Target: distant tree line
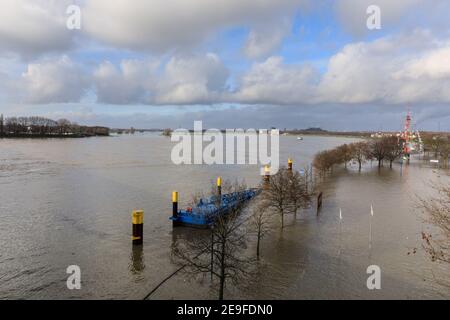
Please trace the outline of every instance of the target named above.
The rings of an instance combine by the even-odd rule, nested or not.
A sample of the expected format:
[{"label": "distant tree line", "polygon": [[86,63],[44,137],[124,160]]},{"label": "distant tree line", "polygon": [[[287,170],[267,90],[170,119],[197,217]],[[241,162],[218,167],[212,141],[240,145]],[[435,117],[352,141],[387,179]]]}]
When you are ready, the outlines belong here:
[{"label": "distant tree line", "polygon": [[349,162],[353,161],[357,162],[360,170],[365,162],[369,160],[374,160],[378,161],[378,167],[382,167],[385,160],[388,161],[391,168],[394,161],[401,157],[403,149],[403,143],[397,136],[379,138],[366,142],[360,142],[349,144],[345,144],[334,149],[320,152],[314,157],[313,165],[316,169],[322,175],[333,170],[334,165],[344,164],[346,167]]},{"label": "distant tree line", "polygon": [[0,118],[0,136],[9,137],[34,136],[40,136],[44,137],[51,136],[75,136],[77,137],[103,135],[109,135],[109,128],[103,127],[95,127],[81,126],[74,122],[71,122],[66,119],[54,120],[42,117],[35,116],[31,117],[10,117],[4,119],[2,115]]}]

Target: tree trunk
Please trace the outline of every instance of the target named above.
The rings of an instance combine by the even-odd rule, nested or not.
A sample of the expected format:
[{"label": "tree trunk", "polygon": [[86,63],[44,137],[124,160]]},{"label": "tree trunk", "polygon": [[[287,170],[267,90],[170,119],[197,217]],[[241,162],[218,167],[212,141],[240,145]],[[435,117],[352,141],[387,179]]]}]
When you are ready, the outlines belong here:
[{"label": "tree trunk", "polygon": [[225,277],[225,244],[226,243],[222,242],[222,246],[221,251],[222,249],[221,256],[221,262],[220,281],[219,296],[219,300],[223,300],[224,296]]},{"label": "tree trunk", "polygon": [[281,212],[281,227],[283,230],[284,226],[284,214],[285,213]]},{"label": "tree trunk", "polygon": [[260,226],[258,230],[257,243],[257,258],[259,261],[260,253],[260,246],[261,232],[261,228]]},{"label": "tree trunk", "polygon": [[362,162],[360,161],[358,161],[359,165],[359,171],[361,171],[362,167]]},{"label": "tree trunk", "polygon": [[392,169],[393,161],[394,160],[390,160],[390,169]]}]

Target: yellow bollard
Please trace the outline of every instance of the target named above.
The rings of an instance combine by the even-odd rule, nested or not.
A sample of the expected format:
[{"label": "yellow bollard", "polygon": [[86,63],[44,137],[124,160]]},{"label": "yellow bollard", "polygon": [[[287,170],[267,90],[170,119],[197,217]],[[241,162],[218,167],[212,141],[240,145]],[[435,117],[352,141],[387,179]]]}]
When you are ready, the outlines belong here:
[{"label": "yellow bollard", "polygon": [[269,166],[265,166],[264,182],[268,183],[270,180],[270,168]]},{"label": "yellow bollard", "polygon": [[288,161],[288,170],[291,171],[292,171],[293,167],[293,162],[291,158],[289,158]]},{"label": "yellow bollard", "polygon": [[218,195],[219,197],[220,198],[222,194],[222,181],[221,177],[218,177],[217,180]]},{"label": "yellow bollard", "polygon": [[[178,218],[178,201],[179,195],[177,191],[174,191],[172,194],[172,204],[173,202],[172,215],[174,219]],[[177,226],[178,225],[177,221],[173,220],[173,226]]]},{"label": "yellow bollard", "polygon": [[144,211],[142,210],[134,210],[132,214],[132,241],[133,245],[139,245],[143,244],[143,229],[144,215]]}]

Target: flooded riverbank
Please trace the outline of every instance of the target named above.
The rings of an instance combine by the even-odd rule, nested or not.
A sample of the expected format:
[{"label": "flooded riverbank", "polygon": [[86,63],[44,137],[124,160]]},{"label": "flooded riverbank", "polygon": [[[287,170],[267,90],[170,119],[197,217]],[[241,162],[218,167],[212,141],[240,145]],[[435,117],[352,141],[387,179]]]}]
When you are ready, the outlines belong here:
[{"label": "flooded riverbank", "polygon": [[[244,178],[250,187],[260,182],[259,166],[176,166],[171,163],[170,156],[172,145],[169,139],[155,134],[139,134],[134,136],[65,140],[1,140],[0,171],[0,240],[2,244],[0,255],[0,299],[58,299],[75,298],[140,299],[177,267],[171,263],[170,252],[174,235],[169,218],[171,211],[171,191],[180,191],[180,206],[186,206],[194,193],[210,190],[210,182],[219,175],[231,180]],[[284,232],[280,232],[276,225],[262,243],[262,258],[257,273],[241,288],[229,288],[226,298],[292,299],[341,298],[450,298],[449,290],[439,286],[433,276],[449,276],[449,271],[429,261],[421,249],[420,233],[424,227],[414,202],[417,195],[427,192],[425,184],[437,175],[428,165],[414,159],[409,166],[404,166],[402,176],[399,167],[378,169],[368,163],[359,174],[353,165],[347,171],[339,169],[319,186],[324,193],[324,206],[318,218],[313,211],[303,211],[295,220],[289,216]],[[280,138],[280,162],[285,163],[290,155],[298,168],[310,164],[316,152],[356,140],[350,138],[306,136],[303,141],[288,136]],[[193,281],[183,274],[179,274],[161,287],[152,298],[159,299],[212,299],[216,297],[207,280]],[[131,247],[131,211],[138,208],[145,210],[144,245],[141,251]],[[366,267],[374,263],[382,268],[382,290],[369,291],[366,286]],[[66,288],[66,267],[75,264],[82,269],[82,290],[71,291]],[[372,224],[372,245],[369,249],[370,205],[375,209]],[[338,222],[340,208],[343,215],[342,225]],[[407,254],[416,247],[417,254]]]}]

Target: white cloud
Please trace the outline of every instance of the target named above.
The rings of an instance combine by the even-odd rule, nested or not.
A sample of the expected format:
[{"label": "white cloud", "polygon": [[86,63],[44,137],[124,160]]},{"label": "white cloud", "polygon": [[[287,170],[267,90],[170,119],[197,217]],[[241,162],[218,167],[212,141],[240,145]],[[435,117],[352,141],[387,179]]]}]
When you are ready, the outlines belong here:
[{"label": "white cloud", "polygon": [[122,61],[120,68],[116,68],[112,63],[106,62],[100,65],[94,73],[98,101],[102,103],[121,104],[139,103],[156,104],[177,104],[214,103],[224,91],[228,75],[228,71],[217,55],[209,53],[204,56],[192,56],[172,57],[162,68],[158,62],[148,62],[133,60]]},{"label": "white cloud", "polygon": [[448,70],[450,56],[446,55],[450,47],[450,42],[437,42],[428,32],[416,31],[411,35],[403,36],[387,37],[371,42],[364,42],[348,45],[340,52],[330,59],[328,69],[319,86],[317,100],[321,102],[362,103],[377,102],[388,103],[405,103],[450,102],[450,95],[443,89],[450,86],[450,74]]},{"label": "white cloud", "polygon": [[0,6],[0,51],[8,52],[18,54],[27,59],[47,52],[67,50],[72,44],[72,38],[73,34],[66,28],[66,18],[65,11],[68,5],[72,1],[66,0],[57,1],[51,0],[2,0]]},{"label": "white cloud", "polygon": [[119,104],[143,103],[148,98],[149,92],[154,85],[156,68],[158,67],[158,62],[153,61],[123,60],[118,68],[110,62],[103,62],[94,72],[94,79],[98,102],[102,103]]},{"label": "white cloud", "polygon": [[265,57],[270,54],[280,47],[284,38],[290,32],[291,24],[288,18],[275,23],[264,23],[254,27],[251,31],[249,35],[246,43],[244,47],[244,52],[247,57],[254,59]]},{"label": "white cloud", "polygon": [[160,82],[157,84],[154,102],[158,104],[182,104],[213,103],[219,99],[220,95],[224,92],[228,75],[228,71],[217,55],[210,53],[203,57],[183,57],[179,58],[175,57],[170,60],[166,66]]},{"label": "white cloud", "polygon": [[249,103],[272,104],[294,104],[309,101],[314,98],[315,84],[319,78],[319,74],[311,66],[303,65],[284,65],[282,57],[271,57],[261,63],[255,63],[250,70],[241,78],[239,91],[232,98],[238,102]]},{"label": "white cloud", "polygon": [[99,40],[117,47],[141,50],[151,50],[155,52],[163,52],[173,49],[183,49],[199,43],[215,33],[225,28],[244,25],[251,27],[256,24],[260,24],[271,22],[272,27],[281,21],[276,18],[284,19],[286,15],[291,16],[297,7],[308,0],[214,0],[135,0],[131,2],[127,0],[117,0],[112,4],[110,0],[89,0],[83,10],[84,24],[88,33]]},{"label": "white cloud", "polygon": [[366,23],[368,16],[366,10],[371,5],[376,5],[380,7],[381,11],[381,15],[382,31],[391,30],[401,26],[404,30],[425,27],[436,31],[442,28],[448,28],[450,25],[448,17],[448,13],[450,9],[450,2],[447,0],[335,0],[335,11],[340,22],[346,31],[355,36],[361,36],[367,34],[372,31],[367,29]]},{"label": "white cloud", "polygon": [[432,37],[430,33],[425,31],[416,31],[409,35],[382,38],[371,42],[362,42],[349,44],[336,54],[330,58],[326,71],[322,74],[308,65],[290,64],[284,64],[282,57],[272,57],[261,63],[254,64],[250,71],[242,77],[239,89],[234,98],[238,102],[257,104],[308,104],[331,103],[358,104],[372,103],[393,104],[426,103],[450,103],[450,97],[450,41],[438,41]]},{"label": "white cloud", "polygon": [[60,60],[53,62],[49,62],[29,64],[26,72],[22,74],[21,84],[17,83],[17,88],[20,92],[24,92],[24,102],[35,104],[79,102],[89,84],[88,80],[80,67],[74,63],[67,57],[64,56]]}]

